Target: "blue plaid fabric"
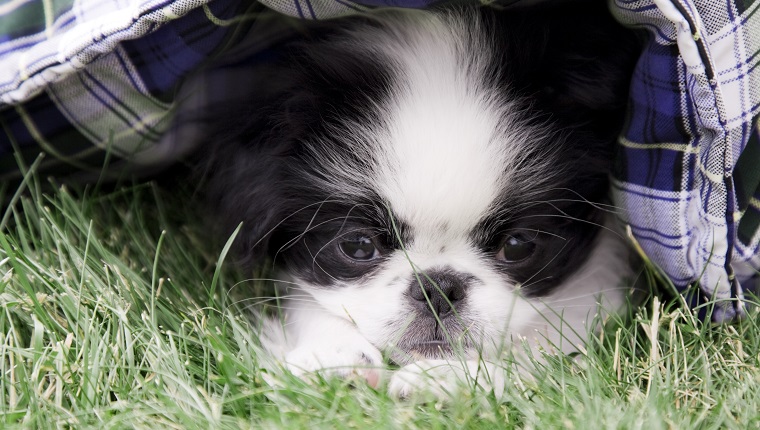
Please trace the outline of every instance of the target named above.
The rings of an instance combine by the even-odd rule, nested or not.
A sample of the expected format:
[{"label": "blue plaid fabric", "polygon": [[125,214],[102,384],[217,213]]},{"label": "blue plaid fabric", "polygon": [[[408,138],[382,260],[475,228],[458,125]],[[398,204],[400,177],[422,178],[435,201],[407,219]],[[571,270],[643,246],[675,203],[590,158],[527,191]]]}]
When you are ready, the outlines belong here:
[{"label": "blue plaid fabric", "polygon": [[[691,297],[695,306],[714,299],[713,320],[727,321],[743,314],[744,293],[752,287],[760,262],[760,145],[758,118],[760,111],[760,0],[610,0],[611,10],[622,23],[647,30],[651,36],[641,56],[633,79],[628,122],[620,137],[613,181],[615,201],[639,246],[682,291],[697,283],[700,293]],[[263,51],[273,40],[261,24],[264,9],[306,19],[322,19],[360,12],[378,6],[425,7],[431,0],[260,0],[259,4],[237,0],[10,0],[0,4],[0,126],[0,179],[18,176],[17,156],[29,163],[41,153],[47,154],[40,167],[44,172],[99,171],[110,156],[109,170],[150,168],[174,160],[186,151],[177,131],[170,127],[179,101],[186,97],[199,97],[203,85],[182,89],[190,73],[216,54],[239,45],[244,33],[262,36],[246,52]]]},{"label": "blue plaid fabric", "polygon": [[159,0],[85,0],[63,1],[51,8],[46,0],[15,0],[0,6],[0,56],[0,123],[5,131],[0,134],[0,180],[18,176],[18,163],[12,153],[20,154],[28,165],[42,152],[46,155],[40,166],[41,172],[65,176],[73,171],[99,173],[107,161],[111,170],[139,171],[156,167],[176,159],[187,151],[183,143],[162,138],[170,128],[177,105],[180,86],[186,76],[234,41],[241,28],[258,21],[263,5],[235,0]]},{"label": "blue plaid fabric", "polygon": [[668,0],[615,1],[613,10],[622,22],[648,29],[652,37],[637,65],[630,97],[630,118],[620,140],[615,175],[614,194],[636,239],[649,258],[660,266],[677,287],[682,289],[698,281],[703,294],[693,297],[695,304],[716,298],[713,320],[730,320],[743,312],[744,287],[750,289],[760,263],[759,243],[760,153],[758,149],[758,116],[760,109],[760,20],[758,1]]}]

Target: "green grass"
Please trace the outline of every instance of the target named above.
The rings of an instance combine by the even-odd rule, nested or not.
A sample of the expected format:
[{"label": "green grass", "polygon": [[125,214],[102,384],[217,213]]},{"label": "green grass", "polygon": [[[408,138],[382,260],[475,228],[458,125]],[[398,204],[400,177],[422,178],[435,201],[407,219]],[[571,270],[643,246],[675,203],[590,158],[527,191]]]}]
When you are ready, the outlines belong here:
[{"label": "green grass", "polygon": [[224,244],[209,243],[197,216],[184,210],[181,198],[169,204],[153,184],[142,184],[112,192],[74,193],[59,188],[44,196],[37,185],[9,209],[0,236],[0,427],[43,428],[423,428],[684,428],[760,428],[760,330],[756,311],[739,323],[715,327],[699,322],[672,302],[664,306],[656,296],[620,321],[610,321],[602,336],[593,337],[585,357],[577,361],[555,358],[538,365],[533,377],[524,372],[513,373],[502,401],[476,389],[466,390],[449,403],[400,401],[362,384],[333,380],[308,384],[284,374],[275,389],[266,384],[258,363],[255,331],[241,315],[242,302],[231,299],[231,288],[238,297],[255,296],[258,287],[221,258]]}]

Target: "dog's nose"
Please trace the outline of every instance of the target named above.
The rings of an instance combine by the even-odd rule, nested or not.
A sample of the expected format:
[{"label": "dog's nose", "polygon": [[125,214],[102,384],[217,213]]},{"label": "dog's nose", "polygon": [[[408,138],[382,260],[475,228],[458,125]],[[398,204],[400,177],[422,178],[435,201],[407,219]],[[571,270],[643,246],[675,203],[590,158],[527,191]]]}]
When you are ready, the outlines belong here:
[{"label": "dog's nose", "polygon": [[409,288],[409,293],[416,308],[421,311],[433,312],[441,319],[453,313],[457,305],[465,298],[467,289],[468,278],[462,274],[448,270],[435,270],[424,273],[419,273],[412,281]]}]

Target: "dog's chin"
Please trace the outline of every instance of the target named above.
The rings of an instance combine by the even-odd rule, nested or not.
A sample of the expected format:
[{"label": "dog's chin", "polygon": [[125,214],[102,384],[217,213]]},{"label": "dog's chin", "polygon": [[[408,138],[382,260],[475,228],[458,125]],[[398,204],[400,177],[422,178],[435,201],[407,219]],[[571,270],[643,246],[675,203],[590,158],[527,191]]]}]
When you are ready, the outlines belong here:
[{"label": "dog's chin", "polygon": [[465,360],[483,358],[487,358],[483,355],[491,355],[480,346],[475,346],[478,342],[470,336],[465,338],[461,337],[450,340],[440,339],[409,338],[387,348],[386,354],[392,363],[401,366],[407,365],[422,360]]},{"label": "dog's chin", "polygon": [[449,359],[461,356],[464,357],[469,355],[464,347],[445,340],[416,340],[404,342],[403,345],[391,346],[388,353],[389,361],[393,364],[400,366],[407,365],[420,360],[441,359]]},{"label": "dog's chin", "polygon": [[402,366],[417,361],[425,359],[447,359],[454,356],[455,347],[450,342],[443,340],[423,340],[408,344],[402,351],[397,351],[391,354],[390,358],[393,363]]},{"label": "dog's chin", "polygon": [[444,320],[442,330],[440,325],[431,318],[424,318],[422,322],[411,324],[400,339],[386,348],[391,361],[397,364],[402,365],[425,359],[435,359],[466,358],[472,355],[473,345],[476,343],[472,333],[465,333],[458,323]]}]

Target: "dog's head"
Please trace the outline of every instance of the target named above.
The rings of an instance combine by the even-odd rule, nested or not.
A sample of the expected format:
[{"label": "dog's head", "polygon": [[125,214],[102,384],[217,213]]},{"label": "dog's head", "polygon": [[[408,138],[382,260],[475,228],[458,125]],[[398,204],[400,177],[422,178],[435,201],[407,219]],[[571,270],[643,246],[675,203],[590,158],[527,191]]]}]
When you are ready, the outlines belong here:
[{"label": "dog's head", "polygon": [[244,222],[238,245],[248,262],[273,261],[288,278],[290,294],[352,322],[369,341],[403,363],[420,356],[437,357],[461,347],[468,351],[501,346],[513,335],[556,330],[550,326],[575,311],[588,320],[601,290],[618,288],[620,251],[598,237],[604,217],[599,205],[606,195],[611,146],[622,120],[631,62],[620,43],[632,43],[628,35],[600,12],[547,9],[500,14],[490,10],[458,10],[454,12],[385,12],[347,22],[334,35],[293,45],[279,64],[257,72],[246,122],[230,126],[213,156],[210,193],[228,229]]}]

